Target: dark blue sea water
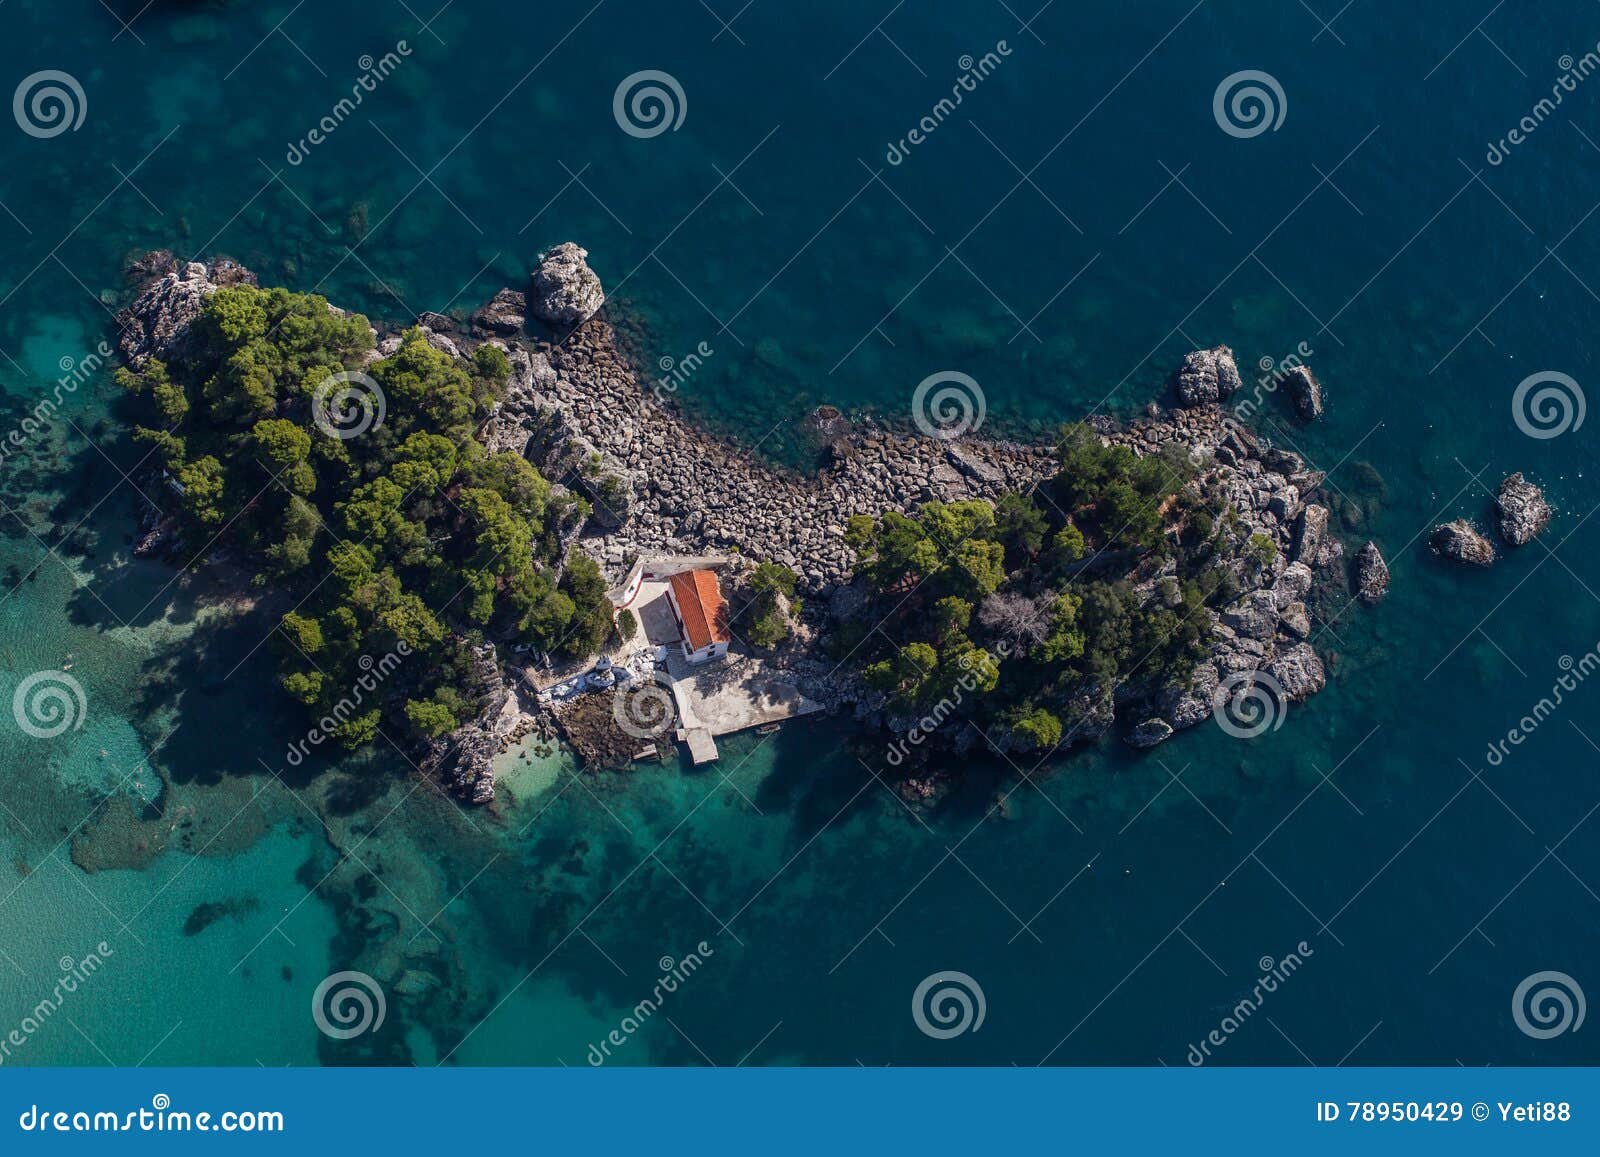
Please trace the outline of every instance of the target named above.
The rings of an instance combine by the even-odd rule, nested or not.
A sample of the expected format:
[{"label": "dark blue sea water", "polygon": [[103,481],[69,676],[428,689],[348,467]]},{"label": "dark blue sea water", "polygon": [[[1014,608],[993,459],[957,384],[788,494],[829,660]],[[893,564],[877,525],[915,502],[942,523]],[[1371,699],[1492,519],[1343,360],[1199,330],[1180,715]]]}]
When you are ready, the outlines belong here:
[{"label": "dark blue sea water", "polygon": [[[582,1063],[615,1028],[614,1064],[1183,1064],[1214,1029],[1213,1064],[1562,1064],[1600,1061],[1595,1026],[1542,1039],[1519,1030],[1512,995],[1525,978],[1551,970],[1600,995],[1600,680],[1580,684],[1492,763],[1487,752],[1600,642],[1597,419],[1539,438],[1517,425],[1512,395],[1529,374],[1563,372],[1591,399],[1600,380],[1600,86],[1581,59],[1600,42],[1600,11],[1578,0],[1497,6],[1153,0],[1131,6],[986,0],[521,4],[504,1],[231,4],[13,0],[0,8],[0,81],[69,73],[82,125],[0,124],[0,375],[8,434],[48,394],[65,400],[0,466],[0,706],[33,674],[65,667],[86,692],[80,727],[48,739],[0,726],[0,1034],[18,1029],[4,1063]],[[1035,769],[980,765],[941,813],[910,815],[871,774],[885,753],[838,721],[730,741],[714,771],[670,767],[580,779],[561,753],[511,758],[499,814],[457,810],[387,745],[319,769],[289,770],[283,754],[305,725],[271,687],[264,615],[251,612],[227,563],[200,558],[188,574],[130,559],[139,460],[93,350],[109,333],[127,257],[153,247],[238,258],[262,277],[389,320],[473,307],[563,240],[578,239],[653,359],[714,350],[677,397],[705,425],[790,465],[804,465],[793,424],[821,402],[904,416],[920,379],[950,369],[979,380],[995,430],[1024,432],[1088,414],[1141,409],[1186,349],[1226,341],[1246,369],[1305,350],[1329,392],[1326,421],[1303,428],[1269,395],[1254,423],[1328,472],[1341,532],[1379,541],[1395,570],[1392,596],[1323,625],[1331,685],[1269,734],[1245,742],[1206,724],[1142,756],[1111,743]],[[1445,568],[1425,548],[1435,522],[1483,514],[1494,485],[1513,469],[1538,479],[1559,512],[1548,534],[1480,574]],[[354,969],[379,980],[384,1022],[349,1041],[320,1032],[311,1011],[320,981]],[[966,973],[985,996],[982,1028],[936,1040],[911,1015],[918,983],[945,970]],[[619,82],[644,69],[668,73],[681,90],[682,125],[650,137],[625,133],[612,108]],[[1243,69],[1269,73],[1282,91],[1277,128],[1232,136],[1213,113],[1218,84]],[[701,966],[634,1029],[623,1022],[691,952]],[[91,952],[101,964],[41,1022],[35,1008]],[[1299,967],[1235,1023],[1235,1008],[1293,953]],[[390,52],[394,62],[351,111],[337,107]]]}]

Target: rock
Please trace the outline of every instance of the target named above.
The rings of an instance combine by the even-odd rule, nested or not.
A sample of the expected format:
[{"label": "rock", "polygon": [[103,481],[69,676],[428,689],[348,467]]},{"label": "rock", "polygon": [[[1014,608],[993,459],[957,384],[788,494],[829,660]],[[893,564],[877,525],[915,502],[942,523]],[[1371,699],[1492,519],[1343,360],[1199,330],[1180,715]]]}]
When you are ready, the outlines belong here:
[{"label": "rock", "polygon": [[1311,627],[1308,612],[1304,602],[1296,600],[1285,606],[1281,614],[1281,622],[1287,632],[1297,638],[1304,639],[1310,635]]},{"label": "rock", "polygon": [[1465,519],[1458,519],[1450,523],[1437,526],[1430,538],[1430,546],[1443,557],[1471,565],[1485,567],[1493,563],[1497,557],[1493,545]]},{"label": "rock", "polygon": [[511,337],[521,333],[525,325],[527,309],[527,299],[524,293],[506,288],[501,290],[487,303],[471,314],[470,325],[474,333],[481,337],[494,336]]},{"label": "rock", "polygon": [[1221,617],[1222,623],[1244,638],[1258,640],[1268,640],[1275,634],[1279,615],[1278,606],[1275,596],[1269,591],[1253,591],[1243,596],[1223,611]]},{"label": "rock", "polygon": [[1501,484],[1495,499],[1495,509],[1499,533],[1511,546],[1520,546],[1530,541],[1548,526],[1552,512],[1539,487],[1527,481],[1520,472],[1509,475]]},{"label": "rock", "polygon": [[545,254],[532,276],[532,295],[528,304],[535,316],[552,325],[571,326],[583,322],[600,310],[606,300],[599,278],[586,263],[587,251],[568,241]]},{"label": "rock", "polygon": [[170,252],[150,253],[135,269],[152,274],[132,304],[117,315],[119,352],[133,369],[142,369],[151,357],[166,361],[182,357],[192,321],[200,313],[208,296],[223,284],[254,283],[254,277],[231,261],[219,261],[210,266],[197,262],[180,265]]},{"label": "rock", "polygon": [[1324,411],[1322,387],[1308,366],[1300,365],[1290,369],[1283,375],[1283,386],[1294,405],[1298,414],[1303,420],[1310,421],[1321,417]]},{"label": "rock", "polygon": [[1182,405],[1191,407],[1223,401],[1241,387],[1241,381],[1232,350],[1224,344],[1211,349],[1194,351],[1187,355],[1174,380],[1177,395]]},{"label": "rock", "polygon": [[1212,714],[1211,698],[1219,681],[1216,667],[1207,661],[1197,665],[1187,683],[1170,685],[1158,696],[1157,705],[1161,715],[1175,730],[1193,726]]},{"label": "rock", "polygon": [[1326,684],[1326,674],[1322,663],[1310,644],[1301,642],[1279,653],[1267,667],[1267,672],[1282,688],[1286,697],[1292,701],[1301,701],[1322,690]]},{"label": "rock", "polygon": [[1358,597],[1367,604],[1375,604],[1386,594],[1390,583],[1390,571],[1375,543],[1369,541],[1359,551],[1355,560],[1355,579]]},{"label": "rock", "polygon": [[1127,742],[1134,747],[1142,749],[1153,747],[1171,737],[1174,732],[1173,728],[1166,720],[1159,718],[1150,718],[1136,725],[1127,736]]},{"label": "rock", "polygon": [[1282,488],[1273,492],[1267,503],[1267,510],[1283,523],[1288,523],[1298,514],[1301,508],[1299,489],[1292,484],[1285,484]]},{"label": "rock", "polygon": [[1315,563],[1319,554],[1319,549],[1326,534],[1330,513],[1327,507],[1313,503],[1305,506],[1296,525],[1292,555],[1294,560]]},{"label": "rock", "polygon": [[1286,604],[1291,601],[1303,598],[1311,591],[1314,579],[1311,569],[1305,562],[1297,561],[1290,564],[1274,585],[1274,589],[1280,604]]}]

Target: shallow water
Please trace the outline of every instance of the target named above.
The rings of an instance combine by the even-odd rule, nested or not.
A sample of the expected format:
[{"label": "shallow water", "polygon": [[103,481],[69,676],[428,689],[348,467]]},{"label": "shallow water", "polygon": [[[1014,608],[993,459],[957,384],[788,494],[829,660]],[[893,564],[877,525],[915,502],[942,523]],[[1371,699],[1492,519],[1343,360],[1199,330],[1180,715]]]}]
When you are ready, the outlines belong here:
[{"label": "shallow water", "polygon": [[[702,940],[704,964],[612,1051],[611,1063],[1181,1063],[1274,965],[1305,942],[1304,965],[1214,1052],[1217,1063],[1595,1063],[1593,1032],[1537,1041],[1516,1030],[1511,993],[1526,975],[1556,969],[1600,992],[1597,689],[1586,684],[1498,766],[1485,754],[1600,637],[1595,424],[1534,440],[1513,422],[1512,390],[1538,369],[1594,381],[1600,89],[1583,84],[1499,166],[1482,158],[1599,36],[1591,6],[1570,0],[1488,17],[1418,5],[1350,6],[1325,30],[1303,6],[1160,0],[1113,13],[1050,4],[1029,28],[995,0],[951,0],[881,13],[837,2],[702,7],[606,2],[538,15],[501,0],[453,4],[425,28],[405,4],[112,5],[12,1],[0,9],[5,80],[62,68],[86,93],[82,128],[47,139],[0,131],[0,419],[8,431],[106,335],[126,256],[156,246],[235,257],[276,282],[390,319],[476,306],[556,241],[579,239],[651,359],[714,351],[675,393],[699,420],[785,463],[806,465],[794,422],[822,402],[904,418],[917,381],[956,368],[980,381],[993,430],[1027,432],[1095,410],[1128,414],[1152,399],[1184,349],[1228,341],[1244,368],[1307,348],[1330,397],[1326,421],[1305,429],[1269,394],[1256,424],[1328,471],[1352,542],[1375,536],[1395,570],[1389,601],[1341,613],[1317,642],[1337,656],[1328,690],[1247,743],[1205,725],[1143,756],[1110,744],[1039,769],[973,768],[967,789],[936,816],[913,816],[869,775],[883,752],[831,720],[729,741],[716,771],[671,766],[579,779],[566,758],[516,760],[498,813],[460,812],[388,747],[298,771],[284,756],[305,725],[270,687],[263,610],[223,612],[229,572],[212,562],[185,578],[127,555],[137,517],[134,464],[105,371],[65,395],[61,418],[0,463],[0,703],[29,675],[65,665],[86,692],[82,727],[45,740],[0,727],[0,1032],[24,1019],[54,983],[57,963],[108,944],[106,963],[6,1063],[581,1063]],[[1548,536],[1481,574],[1446,570],[1424,548],[1428,526],[1485,510],[1488,490],[1514,468],[1540,480],[1560,513]],[[1211,96],[1224,75],[1253,67],[1282,80],[1288,109],[1279,130],[1240,140],[1218,129]],[[918,1032],[909,1004],[920,980],[944,969],[969,973],[987,998],[983,1028],[945,1041]],[[383,978],[384,1024],[350,1041],[320,1033],[310,1010],[319,980],[352,968]],[[621,132],[611,106],[619,80],[643,68],[671,72],[687,97],[682,128],[646,140]],[[884,155],[1001,39],[1010,54],[898,165]],[[285,155],[402,38],[410,54],[299,164]]]}]

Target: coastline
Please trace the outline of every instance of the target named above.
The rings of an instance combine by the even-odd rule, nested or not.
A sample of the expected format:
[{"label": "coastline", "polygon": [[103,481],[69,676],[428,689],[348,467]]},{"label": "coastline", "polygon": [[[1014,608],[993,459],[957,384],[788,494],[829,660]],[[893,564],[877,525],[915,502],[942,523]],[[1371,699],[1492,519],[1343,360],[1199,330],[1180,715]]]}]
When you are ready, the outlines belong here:
[{"label": "coastline", "polygon": [[[791,568],[804,603],[795,637],[771,649],[744,647],[828,712],[849,709],[869,727],[920,735],[919,720],[866,685],[853,648],[841,658],[829,652],[830,636],[863,602],[845,524],[855,515],[912,514],[927,502],[984,501],[1035,488],[1057,471],[1054,447],[964,436],[949,438],[898,433],[871,416],[850,419],[825,407],[810,418],[824,463],[815,475],[796,478],[694,427],[669,400],[645,386],[603,314],[605,298],[582,250],[568,244],[546,256],[527,292],[506,289],[464,319],[426,313],[415,322],[433,347],[463,359],[485,343],[505,351],[512,370],[504,397],[476,432],[487,453],[518,452],[554,484],[587,498],[593,509],[587,521],[564,529],[562,551],[583,550],[619,585],[641,559],[656,555],[720,556],[736,582],[757,562]],[[1226,563],[1238,598],[1207,615],[1211,644],[1190,681],[1159,684],[1128,679],[1089,688],[1074,701],[1059,748],[1095,740],[1120,727],[1134,747],[1149,747],[1221,710],[1248,707],[1263,672],[1277,709],[1322,690],[1327,672],[1308,638],[1318,606],[1349,597],[1343,543],[1329,531],[1329,508],[1316,500],[1323,479],[1295,454],[1265,444],[1222,408],[1240,382],[1229,349],[1219,347],[1192,354],[1174,376],[1175,401],[1125,425],[1101,418],[1093,424],[1103,444],[1127,447],[1139,456],[1180,451],[1199,469],[1196,484],[1223,496],[1232,520]],[[419,765],[467,802],[494,800],[494,757],[531,731],[548,740],[558,732],[562,714],[528,694],[530,666],[512,653],[490,641],[478,648],[477,664],[489,692],[477,717],[421,750]],[[135,366],[153,354],[180,357],[188,323],[217,286],[255,280],[231,260],[184,266],[159,253],[129,266],[143,284],[124,318],[122,353]],[[1143,603],[1154,604],[1173,564],[1137,552],[1100,550],[1083,559],[1076,573],[1125,579]],[[981,740],[965,727],[929,746],[967,753]],[[940,794],[931,780],[907,774],[904,795],[927,802]],[[397,350],[402,328],[380,330],[368,364]],[[1005,738],[982,736],[988,746],[1005,755]]]}]

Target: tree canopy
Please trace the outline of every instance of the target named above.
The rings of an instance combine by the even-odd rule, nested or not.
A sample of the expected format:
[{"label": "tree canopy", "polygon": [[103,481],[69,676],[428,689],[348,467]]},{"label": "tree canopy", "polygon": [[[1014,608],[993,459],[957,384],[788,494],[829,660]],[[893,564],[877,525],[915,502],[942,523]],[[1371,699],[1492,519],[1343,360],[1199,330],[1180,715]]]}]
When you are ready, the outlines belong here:
[{"label": "tree canopy", "polygon": [[[216,290],[196,318],[183,362],[119,371],[119,382],[140,396],[145,412],[137,436],[151,443],[172,480],[197,544],[225,535],[254,560],[257,584],[287,587],[298,599],[274,632],[283,688],[320,718],[336,713],[335,739],[355,747],[392,725],[402,733],[436,737],[469,719],[481,690],[472,651],[486,634],[520,638],[541,649],[580,657],[601,645],[611,630],[611,607],[599,569],[584,554],[558,557],[562,533],[589,513],[581,499],[557,493],[532,465],[515,453],[488,454],[473,435],[503,393],[510,366],[502,350],[484,345],[467,361],[434,347],[419,328],[408,331],[388,357],[373,358],[373,335],[366,318],[333,310],[321,296],[240,285]],[[384,675],[381,689],[368,688],[375,670]],[[380,659],[405,655],[392,671]]]}]

